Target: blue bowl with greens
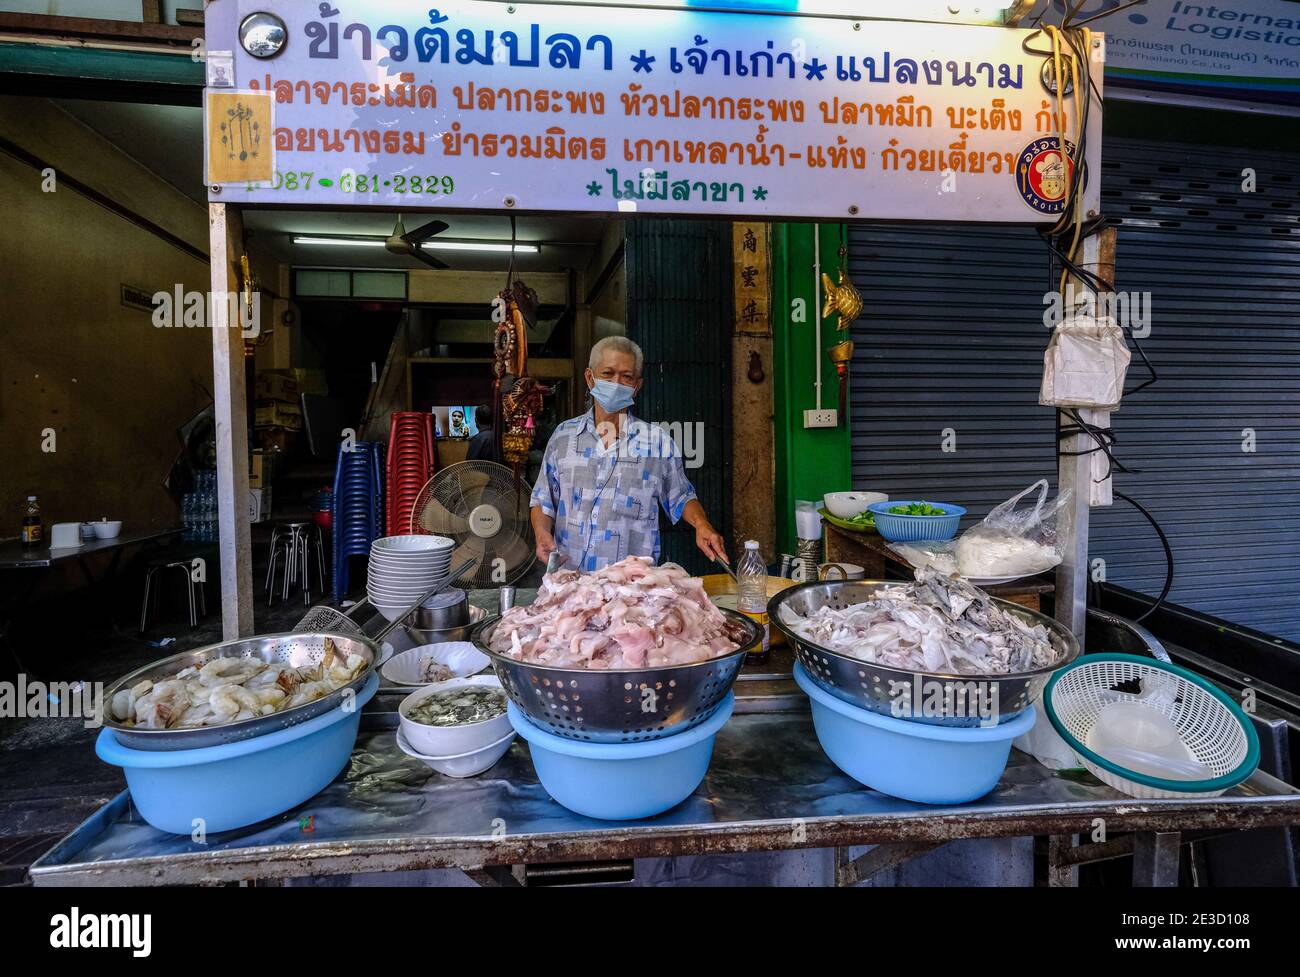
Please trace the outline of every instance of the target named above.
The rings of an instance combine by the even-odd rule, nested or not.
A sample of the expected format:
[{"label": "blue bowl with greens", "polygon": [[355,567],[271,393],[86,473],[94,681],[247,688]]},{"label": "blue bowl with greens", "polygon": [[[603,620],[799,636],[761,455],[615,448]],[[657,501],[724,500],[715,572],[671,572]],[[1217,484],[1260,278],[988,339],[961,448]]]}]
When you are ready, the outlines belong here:
[{"label": "blue bowl with greens", "polygon": [[874,517],[876,527],[881,536],[892,542],[940,541],[951,539],[956,535],[961,517],[966,514],[966,508],[948,503],[938,503],[921,500],[894,500],[872,504],[868,508]]}]

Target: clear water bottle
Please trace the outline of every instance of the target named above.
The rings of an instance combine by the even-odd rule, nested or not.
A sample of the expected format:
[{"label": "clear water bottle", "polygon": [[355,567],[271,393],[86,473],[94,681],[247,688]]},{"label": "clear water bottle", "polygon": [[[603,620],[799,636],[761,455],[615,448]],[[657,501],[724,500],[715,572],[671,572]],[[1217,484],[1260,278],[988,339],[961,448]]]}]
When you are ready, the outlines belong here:
[{"label": "clear water bottle", "polygon": [[763,632],[761,650],[755,651],[746,656],[746,664],[763,664],[768,660],[770,645],[770,629],[767,612],[767,566],[759,550],[759,543],[753,539],[745,542],[744,552],[736,568],[738,587],[737,609],[760,625]]}]

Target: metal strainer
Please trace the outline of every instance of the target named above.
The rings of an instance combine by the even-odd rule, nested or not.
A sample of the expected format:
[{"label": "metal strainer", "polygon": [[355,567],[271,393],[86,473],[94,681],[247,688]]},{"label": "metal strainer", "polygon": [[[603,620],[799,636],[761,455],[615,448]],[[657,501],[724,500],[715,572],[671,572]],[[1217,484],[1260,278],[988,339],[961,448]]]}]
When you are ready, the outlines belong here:
[{"label": "metal strainer", "polygon": [[786,636],[810,679],[830,694],[851,705],[896,718],[894,706],[900,695],[924,705],[937,690],[943,708],[932,715],[925,709],[911,711],[905,718],[917,722],[956,727],[979,726],[987,720],[978,707],[991,702],[1001,723],[1037,701],[1053,672],[1080,656],[1078,640],[1061,624],[1048,616],[999,598],[990,598],[998,607],[1048,631],[1050,642],[1059,655],[1050,665],[1024,672],[990,675],[951,674],[907,671],[869,662],[833,651],[794,632],[793,624],[824,606],[842,609],[870,600],[880,588],[905,585],[905,581],[860,580],[812,582],[789,588],[772,597],[768,604],[769,622]]},{"label": "metal strainer", "polygon": [[[302,723],[340,705],[346,696],[356,692],[376,668],[379,660],[379,646],[366,636],[332,633],[289,632],[229,641],[185,652],[156,661],[124,676],[107,688],[104,694],[104,725],[113,730],[120,743],[129,748],[154,751],[192,749],[242,741]],[[360,673],[348,684],[315,701],[267,715],[227,724],[189,729],[143,729],[120,725],[111,715],[111,700],[119,690],[129,689],[143,680],[157,682],[171,678],[188,666],[201,667],[211,661],[226,657],[249,658],[271,664],[284,664],[296,667],[311,667],[323,660],[326,639],[333,641],[337,654],[358,654],[367,661]]]},{"label": "metal strainer", "polygon": [[294,632],[328,632],[346,634],[364,634],[363,629],[351,615],[370,601],[364,597],[345,612],[323,603],[313,606],[294,628]]},{"label": "metal strainer", "polygon": [[724,656],[689,665],[621,670],[558,668],[526,663],[495,653],[488,646],[500,618],[489,619],[473,629],[470,640],[490,657],[496,673],[506,693],[531,722],[564,738],[601,743],[637,742],[658,739],[685,731],[709,719],[732,688],[745,657],[762,641],[762,629],[752,620],[736,612],[720,608],[721,612],[747,630],[742,646]]}]

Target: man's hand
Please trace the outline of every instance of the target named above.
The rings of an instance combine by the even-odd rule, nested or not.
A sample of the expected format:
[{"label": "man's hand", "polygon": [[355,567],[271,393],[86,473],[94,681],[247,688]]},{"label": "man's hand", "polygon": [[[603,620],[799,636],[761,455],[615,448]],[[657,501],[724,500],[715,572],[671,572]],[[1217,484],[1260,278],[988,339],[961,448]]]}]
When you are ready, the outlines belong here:
[{"label": "man's hand", "polygon": [[535,551],[538,560],[544,564],[548,561],[550,554],[557,549],[557,545],[553,537],[548,533],[536,533],[536,547]]},{"label": "man's hand", "polygon": [[725,539],[708,522],[703,522],[696,527],[696,545],[711,560],[720,559],[725,562],[729,562],[725,550]]}]

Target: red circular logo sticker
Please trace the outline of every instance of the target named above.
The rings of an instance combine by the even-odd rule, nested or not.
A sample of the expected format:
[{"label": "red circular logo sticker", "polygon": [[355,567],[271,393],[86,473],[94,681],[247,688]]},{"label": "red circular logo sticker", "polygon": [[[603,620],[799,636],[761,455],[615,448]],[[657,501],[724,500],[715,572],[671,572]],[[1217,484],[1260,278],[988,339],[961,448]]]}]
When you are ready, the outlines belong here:
[{"label": "red circular logo sticker", "polygon": [[[1020,153],[1016,161],[1015,178],[1018,191],[1026,204],[1039,213],[1050,215],[1060,214],[1065,208],[1067,186],[1077,177],[1074,161],[1075,145],[1064,139],[1065,153],[1061,151],[1060,144],[1054,135],[1036,139]],[[1086,171],[1081,168],[1077,176],[1086,183]]]}]

